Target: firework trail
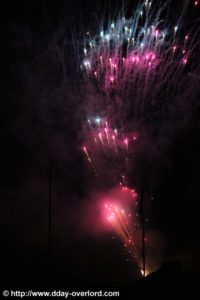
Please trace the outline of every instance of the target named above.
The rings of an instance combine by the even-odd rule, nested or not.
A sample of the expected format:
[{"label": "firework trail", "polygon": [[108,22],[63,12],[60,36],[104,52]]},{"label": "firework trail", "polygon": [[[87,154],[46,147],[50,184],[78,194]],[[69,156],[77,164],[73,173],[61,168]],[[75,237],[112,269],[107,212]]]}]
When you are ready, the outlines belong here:
[{"label": "firework trail", "polygon": [[[124,188],[132,184],[130,176],[131,171],[134,167],[134,163],[137,158],[138,130],[141,125],[148,131],[148,127],[154,127],[157,115],[161,120],[160,128],[167,122],[172,122],[174,114],[170,115],[170,107],[173,106],[175,112],[181,105],[188,104],[188,86],[199,72],[199,65],[196,60],[199,48],[200,31],[194,29],[197,24],[194,20],[194,28],[184,26],[184,19],[187,9],[191,6],[194,11],[199,5],[198,1],[190,2],[183,6],[179,18],[175,19],[170,19],[169,9],[170,1],[158,4],[158,2],[146,0],[138,5],[132,17],[127,19],[121,11],[116,19],[112,18],[105,24],[100,24],[98,33],[94,36],[88,31],[83,42],[83,47],[81,53],[81,63],[80,67],[85,84],[89,84],[98,96],[92,102],[88,99],[84,104],[87,120],[83,126],[87,134],[84,144],[83,151],[97,178],[112,178],[112,185]],[[107,213],[107,220],[133,255],[138,256],[137,246],[134,241],[135,233],[131,224],[123,213],[123,201],[119,203],[109,201],[104,205],[104,209]]]}]

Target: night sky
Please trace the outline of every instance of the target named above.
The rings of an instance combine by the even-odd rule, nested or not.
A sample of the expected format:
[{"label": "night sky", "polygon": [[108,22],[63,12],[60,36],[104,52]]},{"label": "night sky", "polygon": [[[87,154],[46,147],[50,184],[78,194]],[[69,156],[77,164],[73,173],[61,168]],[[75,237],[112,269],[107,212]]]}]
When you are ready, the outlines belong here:
[{"label": "night sky", "polygon": [[[9,1],[1,5],[1,71],[3,76],[1,92],[1,148],[1,241],[1,272],[5,288],[28,286],[62,286],[66,288],[91,287],[132,287],[141,277],[137,263],[128,261],[126,253],[114,233],[90,232],[89,228],[93,228],[92,217],[85,226],[85,217],[93,195],[112,187],[112,180],[97,182],[83,158],[82,147],[86,134],[82,124],[88,120],[86,113],[90,108],[85,108],[84,104],[88,96],[81,78],[79,50],[86,32],[96,33],[96,22],[117,12],[121,5],[121,1],[30,1]],[[181,263],[184,276],[196,280],[199,274],[200,264],[199,216],[200,174],[200,87],[199,82],[200,74],[196,72],[195,77],[191,77],[187,87],[187,97],[189,104],[178,104],[178,108],[174,109],[171,100],[169,110],[173,110],[173,120],[163,117],[165,111],[159,114],[149,109],[141,126],[141,136],[134,165],[133,174],[129,173],[130,181],[138,191],[144,193],[144,202],[148,202],[146,213],[150,220],[149,230],[156,232],[154,246],[158,250],[154,256],[151,252],[151,261],[157,261],[156,266],[158,270],[164,261],[175,261]],[[51,268],[48,259],[48,224],[49,172],[50,168],[52,176],[52,237]],[[188,10],[186,29],[190,27],[194,18],[199,16],[199,7],[195,12],[191,6]],[[186,1],[180,1],[180,5],[173,3],[170,10],[174,18]],[[134,7],[131,1],[124,1],[125,10],[130,14]],[[200,72],[199,49],[198,44],[195,60]],[[88,94],[93,95],[94,91],[88,86]],[[185,72],[192,72],[186,68]]]}]

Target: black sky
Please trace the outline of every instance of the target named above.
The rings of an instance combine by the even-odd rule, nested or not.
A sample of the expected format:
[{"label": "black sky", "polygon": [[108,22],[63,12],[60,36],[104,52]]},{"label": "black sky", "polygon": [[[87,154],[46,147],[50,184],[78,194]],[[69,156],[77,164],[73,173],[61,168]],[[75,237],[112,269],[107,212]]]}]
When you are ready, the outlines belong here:
[{"label": "black sky", "polygon": [[[87,196],[86,182],[91,180],[91,175],[85,168],[80,149],[82,141],[80,134],[81,122],[78,111],[81,103],[81,96],[78,89],[80,81],[77,69],[79,64],[73,56],[74,37],[76,44],[86,28],[93,26],[95,16],[112,11],[114,2],[100,1],[75,1],[12,1],[1,4],[1,71],[3,76],[1,92],[1,144],[0,148],[1,168],[1,258],[2,274],[7,285],[13,282],[16,286],[48,281],[48,181],[49,167],[52,171],[52,271],[51,280],[55,283],[62,281],[67,282],[69,286],[76,286],[77,281],[83,287],[95,286],[99,284],[118,285],[131,285],[139,275],[136,264],[127,264],[126,255],[121,250],[119,241],[113,242],[109,235],[96,239],[77,229],[79,220],[76,214],[77,209]],[[196,89],[196,105],[191,111],[186,123],[178,124],[166,152],[157,160],[153,161],[146,148],[142,154],[137,166],[146,185],[147,198],[151,196],[149,189],[153,193],[154,199],[151,204],[151,215],[154,221],[152,227],[158,229],[167,245],[164,251],[164,258],[181,261],[186,273],[198,275],[200,262],[199,257],[200,246],[199,231],[200,157],[200,131],[199,102],[200,90]],[[158,183],[154,182],[152,190],[148,185],[152,180],[153,173]],[[192,19],[192,12],[188,18],[188,25]],[[121,2],[116,1],[116,11]],[[125,2],[128,7],[131,3]]]}]

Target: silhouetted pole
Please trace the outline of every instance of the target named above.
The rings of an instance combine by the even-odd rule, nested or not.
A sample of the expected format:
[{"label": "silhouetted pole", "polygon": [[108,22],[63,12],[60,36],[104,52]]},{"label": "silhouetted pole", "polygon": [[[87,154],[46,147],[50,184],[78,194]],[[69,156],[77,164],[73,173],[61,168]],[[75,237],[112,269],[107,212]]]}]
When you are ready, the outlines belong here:
[{"label": "silhouetted pole", "polygon": [[51,250],[52,244],[51,227],[51,197],[52,181],[52,172],[50,168],[49,171],[49,194],[48,211],[48,269],[50,274],[51,270]]},{"label": "silhouetted pole", "polygon": [[142,216],[142,253],[143,269],[143,274],[145,277],[145,263],[146,265],[145,260],[145,221],[144,204],[144,194],[142,190],[141,192],[140,205],[140,209]]},{"label": "silhouetted pole", "polygon": [[143,221],[142,230],[142,237],[143,251],[143,273],[145,277],[145,221],[144,212],[144,208],[143,208],[142,223]]}]

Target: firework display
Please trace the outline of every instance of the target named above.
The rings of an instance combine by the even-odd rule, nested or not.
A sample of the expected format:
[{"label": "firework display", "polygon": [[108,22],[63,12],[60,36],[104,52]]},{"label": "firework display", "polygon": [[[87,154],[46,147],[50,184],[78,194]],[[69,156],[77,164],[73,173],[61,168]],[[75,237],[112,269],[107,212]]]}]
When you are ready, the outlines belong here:
[{"label": "firework display", "polygon": [[[183,7],[182,13],[179,18],[169,20],[168,11],[169,1],[159,4],[155,1],[147,0],[137,6],[132,18],[127,18],[121,12],[115,20],[111,18],[109,22],[100,25],[100,31],[94,36],[88,31],[84,40],[81,56],[82,60],[80,67],[85,82],[93,85],[95,90],[104,97],[104,105],[102,114],[97,104],[98,110],[89,111],[91,115],[99,114],[101,116],[87,117],[87,136],[82,151],[96,177],[112,175],[114,184],[122,189],[133,190],[127,185],[130,185],[129,171],[132,167],[135,158],[134,153],[138,140],[138,135],[131,124],[142,122],[151,112],[152,108],[157,111],[162,110],[171,102],[175,107],[180,96],[182,101],[187,101],[182,96],[187,88],[186,82],[189,74],[197,72],[199,67],[194,63],[198,48],[199,31],[195,31],[184,26],[184,15],[187,7]],[[124,247],[137,259],[139,254],[135,240],[135,229],[134,225],[138,211],[131,209],[131,204],[124,210],[123,195],[120,201],[109,201],[103,204],[103,210],[107,221],[123,242]],[[196,1],[189,4],[195,10],[199,3]]]}]

